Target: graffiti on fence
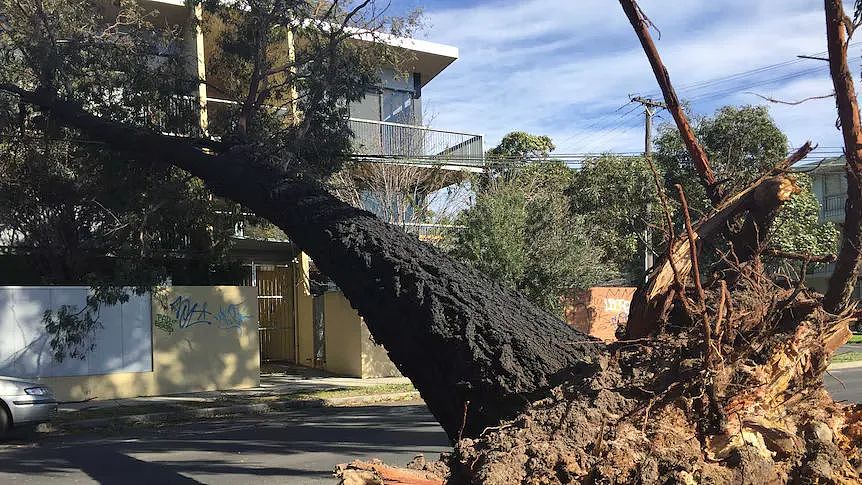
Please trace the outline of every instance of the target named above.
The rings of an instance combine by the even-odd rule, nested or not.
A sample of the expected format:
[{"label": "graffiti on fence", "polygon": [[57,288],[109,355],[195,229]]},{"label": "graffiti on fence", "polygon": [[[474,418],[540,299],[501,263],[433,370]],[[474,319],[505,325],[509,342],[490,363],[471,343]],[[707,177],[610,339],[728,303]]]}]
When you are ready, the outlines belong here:
[{"label": "graffiti on fence", "polygon": [[242,303],[236,304],[229,304],[225,306],[221,306],[215,316],[216,321],[220,322],[220,327],[226,329],[233,328],[241,330],[245,321],[249,319],[249,315],[242,313],[241,307]]},{"label": "graffiti on fence", "polygon": [[627,324],[631,302],[630,299],[616,298],[605,298],[604,304],[605,312],[611,315],[610,318],[610,323],[615,326]]},{"label": "graffiti on fence", "polygon": [[243,312],[242,306],[244,302],[225,304],[220,304],[212,311],[206,301],[199,301],[183,295],[178,295],[168,304],[165,300],[161,305],[167,315],[156,315],[154,321],[156,326],[171,334],[174,330],[174,325],[180,329],[187,329],[199,325],[216,325],[222,329],[236,329],[242,331],[244,323],[250,319],[249,315]]},{"label": "graffiti on fence", "polygon": [[206,302],[194,302],[189,297],[177,296],[170,305],[169,308],[173,316],[177,321],[179,327],[183,329],[202,324],[212,325],[211,317],[212,313],[208,311]]}]

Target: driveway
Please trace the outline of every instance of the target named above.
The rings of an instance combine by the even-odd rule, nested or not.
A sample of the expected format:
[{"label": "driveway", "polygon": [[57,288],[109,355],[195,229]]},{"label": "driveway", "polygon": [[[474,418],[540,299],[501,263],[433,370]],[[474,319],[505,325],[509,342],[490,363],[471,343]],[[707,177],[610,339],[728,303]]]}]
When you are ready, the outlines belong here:
[{"label": "driveway", "polygon": [[96,435],[37,439],[36,443],[21,443],[0,446],[0,483],[49,484],[69,483],[136,484],[335,484],[331,471],[335,465],[355,459],[380,458],[392,464],[405,464],[419,452],[432,459],[449,447],[447,437],[422,403],[346,408],[319,408],[178,425],[174,424],[156,429],[125,430],[114,436]]}]

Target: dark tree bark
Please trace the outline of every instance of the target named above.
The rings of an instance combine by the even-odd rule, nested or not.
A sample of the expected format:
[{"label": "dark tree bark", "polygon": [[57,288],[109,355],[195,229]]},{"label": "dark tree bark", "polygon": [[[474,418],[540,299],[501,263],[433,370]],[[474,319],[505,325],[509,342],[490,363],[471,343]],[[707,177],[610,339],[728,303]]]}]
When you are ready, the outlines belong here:
[{"label": "dark tree bark", "polygon": [[131,159],[173,164],[204,180],[215,194],[241,203],[284,230],[340,288],[366,321],[375,340],[383,345],[402,374],[411,379],[430,409],[454,442],[459,436],[472,437],[510,417],[563,381],[590,374],[598,358],[605,352],[604,345],[493,282],[472,267],[452,259],[435,248],[363,211],[341,202],[316,183],[288,176],[238,148],[219,155],[210,154],[185,140],[155,134],[93,116],[72,103],[6,86],[6,91],[16,91],[24,101],[37,105],[61,122],[105,143]]}]

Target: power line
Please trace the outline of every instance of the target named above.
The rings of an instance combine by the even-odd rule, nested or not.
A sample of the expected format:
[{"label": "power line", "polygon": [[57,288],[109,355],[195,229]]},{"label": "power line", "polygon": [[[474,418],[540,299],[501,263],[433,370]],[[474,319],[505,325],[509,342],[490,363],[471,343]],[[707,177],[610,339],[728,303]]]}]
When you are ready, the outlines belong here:
[{"label": "power line", "polygon": [[[676,86],[678,93],[711,87],[712,85],[732,81],[751,76],[768,72],[805,62],[805,58],[797,58],[773,64],[762,66],[752,69],[724,76],[702,80]],[[650,97],[661,96],[661,91],[652,91],[644,95]],[[816,57],[828,54],[827,50],[809,55],[806,57]],[[851,42],[848,46],[848,48],[859,46],[862,42]]]},{"label": "power line", "polygon": [[[828,53],[825,51],[755,68],[720,77],[702,80],[678,86],[677,91],[681,93],[695,94],[686,100],[692,102],[701,102],[717,99],[760,86],[766,86],[794,79],[827,70],[827,66],[823,65],[811,67],[801,70],[767,78],[753,79],[747,82],[739,83],[749,77],[757,76],[802,63],[805,59],[819,56]],[[603,116],[558,142],[558,144],[569,143],[576,145],[587,143],[586,147],[593,147],[613,136],[618,136],[636,128],[636,125],[624,126],[634,120],[628,119],[633,109],[616,118],[611,114]],[[591,129],[603,124],[607,120],[612,120],[598,131],[590,132]],[[663,94],[659,91],[654,91],[644,97],[657,97]],[[716,89],[720,85],[733,82],[733,86]],[[852,42],[849,47],[860,46],[862,42]],[[628,103],[617,109],[625,107]]]}]

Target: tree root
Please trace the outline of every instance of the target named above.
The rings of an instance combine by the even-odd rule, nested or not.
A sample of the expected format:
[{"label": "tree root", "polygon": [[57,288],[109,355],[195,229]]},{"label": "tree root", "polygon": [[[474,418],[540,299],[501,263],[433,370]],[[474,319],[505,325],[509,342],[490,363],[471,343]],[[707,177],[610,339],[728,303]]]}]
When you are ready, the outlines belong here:
[{"label": "tree root", "polygon": [[[533,403],[515,419],[486,430],[477,438],[460,440],[442,463],[448,468],[447,483],[524,484],[576,483],[751,483],[817,483],[862,484],[862,405],[836,404],[821,385],[832,352],[849,337],[850,315],[829,315],[817,302],[819,297],[797,289],[778,290],[765,278],[745,269],[735,290],[728,294],[721,280],[713,281],[706,290],[705,314],[690,314],[673,307],[667,326],[654,339],[615,343],[598,365],[600,370],[591,377],[558,385],[550,397]],[[708,365],[701,325],[704,318],[714,325],[709,346],[714,357]]]}]

